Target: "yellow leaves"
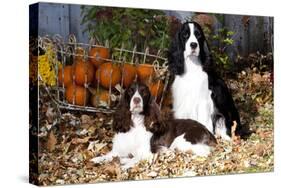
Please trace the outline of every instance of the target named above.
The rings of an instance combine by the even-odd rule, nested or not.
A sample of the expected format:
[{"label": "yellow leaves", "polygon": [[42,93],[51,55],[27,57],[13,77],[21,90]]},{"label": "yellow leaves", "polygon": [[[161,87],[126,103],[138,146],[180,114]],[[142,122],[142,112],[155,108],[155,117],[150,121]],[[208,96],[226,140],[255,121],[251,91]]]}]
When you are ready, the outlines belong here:
[{"label": "yellow leaves", "polygon": [[62,65],[61,64],[55,57],[55,53],[50,45],[45,52],[45,54],[44,55],[36,56],[31,55],[30,62],[30,78],[33,82],[34,84],[37,80],[38,74],[41,76],[42,80],[46,85],[51,86],[55,86],[56,84],[56,78],[55,67],[58,66],[58,67]]},{"label": "yellow leaves", "polygon": [[[38,57],[38,67],[39,73],[42,78],[43,82],[47,85],[51,86],[55,86],[56,85],[56,81],[55,66],[57,66],[53,63],[57,62],[53,59],[50,59],[50,58],[47,53],[46,54]],[[54,61],[56,62],[53,62]]]}]

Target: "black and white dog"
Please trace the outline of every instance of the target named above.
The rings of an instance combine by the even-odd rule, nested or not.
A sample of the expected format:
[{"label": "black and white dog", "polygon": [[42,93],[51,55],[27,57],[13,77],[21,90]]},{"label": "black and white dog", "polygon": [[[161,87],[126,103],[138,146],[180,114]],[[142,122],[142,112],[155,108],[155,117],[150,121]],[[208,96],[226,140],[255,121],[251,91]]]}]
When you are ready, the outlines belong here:
[{"label": "black and white dog", "polygon": [[141,160],[151,160],[154,153],[169,149],[170,150],[191,151],[196,155],[207,157],[210,154],[211,150],[217,143],[215,137],[201,124],[193,120],[171,119],[165,119],[161,114],[159,106],[155,102],[147,86],[140,83],[131,85],[125,92],[117,109],[113,117],[113,128],[116,133],[113,138],[112,142],[113,142],[112,150],[110,152],[103,156],[96,157],[91,160],[95,163],[98,163],[111,160],[115,157],[119,157],[123,170],[133,166]]},{"label": "black and white dog", "polygon": [[235,134],[241,136],[242,138],[248,136],[249,132],[247,128],[241,126],[239,114],[236,108],[230,92],[224,81],[215,73],[213,61],[211,53],[202,29],[198,23],[194,22],[186,22],[180,28],[171,44],[168,56],[169,65],[169,69],[173,78],[172,87],[171,85],[173,100],[173,109],[174,117],[178,119],[192,119],[197,121],[206,126],[209,131],[221,137],[226,140],[230,140],[232,124],[235,120],[237,124]]}]

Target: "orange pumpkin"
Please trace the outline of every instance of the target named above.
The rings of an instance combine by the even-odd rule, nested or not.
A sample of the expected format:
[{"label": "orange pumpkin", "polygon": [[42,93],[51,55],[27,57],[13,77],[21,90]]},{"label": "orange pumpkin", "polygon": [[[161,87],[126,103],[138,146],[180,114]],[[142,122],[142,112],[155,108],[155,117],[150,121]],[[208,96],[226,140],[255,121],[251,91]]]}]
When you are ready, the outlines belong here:
[{"label": "orange pumpkin", "polygon": [[97,93],[96,91],[96,93],[92,95],[91,100],[91,102],[92,106],[97,107],[103,105],[109,106],[108,105],[110,104],[108,104],[110,97],[108,90],[101,90]]},{"label": "orange pumpkin", "polygon": [[135,78],[137,73],[136,68],[136,67],[131,64],[124,64],[122,68],[123,84],[124,87],[126,88],[130,86],[133,82]]},{"label": "orange pumpkin", "polygon": [[94,69],[93,65],[87,62],[81,61],[77,61],[74,66],[75,81],[77,85],[85,86],[84,85],[85,83],[89,84],[90,83],[93,81],[94,73],[95,70]]},{"label": "orange pumpkin", "polygon": [[[88,55],[90,56],[89,59],[89,60],[96,68],[99,67],[100,64],[105,62],[106,61],[104,59],[108,59],[109,57],[109,50],[108,48],[100,47],[94,47],[96,48],[91,48]],[[101,59],[102,57],[103,59]]]},{"label": "orange pumpkin", "polygon": [[85,51],[82,47],[77,47],[75,51],[75,62],[80,61],[84,60],[83,59],[83,58]]},{"label": "orange pumpkin", "polygon": [[84,104],[87,104],[87,99],[88,101],[89,94],[87,89],[81,86],[76,85],[74,84],[70,84],[66,89],[66,99],[68,102],[68,103],[77,105],[84,106]]},{"label": "orange pumpkin", "polygon": [[146,83],[149,79],[151,75],[152,77],[154,73],[154,69],[153,65],[149,64],[139,64],[137,67],[137,72],[138,80],[143,83]]},{"label": "orange pumpkin", "polygon": [[[58,76],[59,85],[61,86],[63,83],[66,88],[69,84],[73,83],[72,82],[73,68],[71,65],[69,65],[65,66],[62,70],[62,68],[59,69]],[[62,77],[62,73],[63,71],[63,75]]]},{"label": "orange pumpkin", "polygon": [[117,84],[120,83],[121,79],[121,72],[120,68],[116,65],[111,63],[112,62],[106,62],[108,63],[101,64],[99,68],[96,72],[96,80],[98,80],[100,81],[100,85],[107,89],[109,89],[110,85],[110,79],[111,81],[111,87],[113,87]]},{"label": "orange pumpkin", "polygon": [[154,81],[149,84],[148,86],[152,96],[156,97],[157,98],[161,96],[164,88],[164,85],[161,80],[157,80],[159,81]]}]

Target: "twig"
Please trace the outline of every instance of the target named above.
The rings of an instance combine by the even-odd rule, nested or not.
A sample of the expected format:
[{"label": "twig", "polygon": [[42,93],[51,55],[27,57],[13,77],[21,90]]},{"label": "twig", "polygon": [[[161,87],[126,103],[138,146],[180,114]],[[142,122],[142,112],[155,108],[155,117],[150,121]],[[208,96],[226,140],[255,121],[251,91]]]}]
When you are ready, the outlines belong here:
[{"label": "twig", "polygon": [[237,138],[235,134],[235,133],[237,126],[237,122],[235,121],[233,121],[233,126],[231,128],[231,135],[232,141],[235,141]]}]

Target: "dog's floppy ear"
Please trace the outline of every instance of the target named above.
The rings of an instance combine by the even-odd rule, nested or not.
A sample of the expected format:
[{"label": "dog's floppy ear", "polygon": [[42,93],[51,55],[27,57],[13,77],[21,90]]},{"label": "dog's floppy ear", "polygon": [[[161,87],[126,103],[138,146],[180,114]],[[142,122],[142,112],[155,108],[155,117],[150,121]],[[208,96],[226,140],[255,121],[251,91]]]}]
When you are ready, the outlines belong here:
[{"label": "dog's floppy ear", "polygon": [[177,33],[175,36],[175,37],[170,46],[168,53],[168,61],[169,69],[171,73],[176,75],[180,75],[184,73],[184,50],[185,46],[184,41],[184,36],[182,32],[182,30],[184,26],[182,26],[182,27]]},{"label": "dog's floppy ear", "polygon": [[122,96],[119,104],[116,110],[113,115],[113,130],[116,132],[125,132],[129,131],[131,124],[132,124],[131,119],[131,113],[129,109],[129,104],[127,101],[127,92],[125,91]]},{"label": "dog's floppy ear", "polygon": [[153,98],[152,96],[151,98],[148,111],[146,115],[145,116],[145,125],[149,131],[154,132],[160,132],[164,130],[165,128],[164,120],[163,119],[159,105],[157,104]]},{"label": "dog's floppy ear", "polygon": [[203,49],[201,55],[200,54],[202,65],[203,65],[203,69],[206,71],[210,70],[211,68],[212,70],[213,64],[213,60],[212,56],[211,51],[207,42],[206,39],[204,40]]},{"label": "dog's floppy ear", "polygon": [[204,70],[207,71],[213,68],[213,62],[212,53],[207,41],[203,30],[201,26],[196,22],[194,22],[195,25],[200,32],[201,34],[201,41],[203,41],[204,42],[200,43],[200,54],[199,56]]}]

